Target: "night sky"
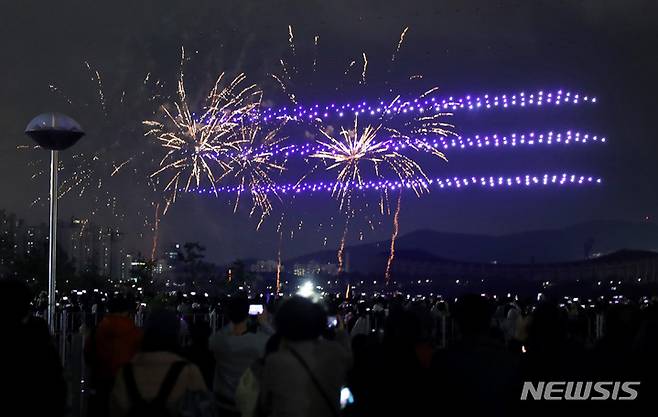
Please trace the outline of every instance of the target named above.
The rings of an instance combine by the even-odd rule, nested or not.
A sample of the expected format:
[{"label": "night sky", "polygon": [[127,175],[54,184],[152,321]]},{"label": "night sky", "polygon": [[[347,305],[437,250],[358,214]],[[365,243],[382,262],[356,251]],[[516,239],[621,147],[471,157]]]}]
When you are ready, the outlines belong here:
[{"label": "night sky", "polygon": [[[123,142],[145,141],[141,125],[124,126],[119,134],[110,131],[117,121],[101,123],[99,110],[88,105],[97,96],[84,65],[85,60],[101,72],[107,96],[126,90],[128,98],[147,72],[168,82],[163,89],[173,94],[182,44],[192,57],[186,69],[190,91],[199,97],[220,71],[243,71],[263,87],[271,104],[286,104],[267,74],[278,70],[279,57],[289,54],[288,25],[293,26],[299,62],[312,60],[313,36],[320,35],[318,64],[322,69],[312,84],[301,80],[296,85],[301,97],[310,104],[347,99],[385,96],[382,79],[395,86],[416,72],[446,95],[492,94],[560,88],[597,96],[598,104],[571,112],[523,111],[454,118],[459,134],[519,132],[535,128],[582,130],[608,138],[606,145],[512,152],[503,150],[447,154],[450,162],[433,164],[432,175],[475,174],[515,175],[528,172],[576,172],[604,177],[602,186],[582,188],[484,191],[436,192],[419,200],[410,195],[402,200],[401,233],[422,229],[470,233],[497,234],[544,228],[558,228],[585,221],[605,219],[640,221],[658,216],[658,147],[655,133],[658,62],[658,4],[652,0],[522,1],[457,0],[453,1],[210,1],[25,1],[2,2],[0,32],[0,196],[0,206],[34,222],[47,219],[47,204],[31,202],[48,191],[47,177],[30,178],[47,157],[46,153],[16,150],[17,145],[29,143],[22,130],[33,115],[46,111],[63,111],[77,119],[88,131],[79,151],[100,148],[115,152],[113,135],[123,135]],[[161,242],[195,240],[206,244],[209,259],[219,261],[255,257],[276,257],[281,204],[258,233],[246,209],[234,215],[230,204],[213,199],[188,196],[179,200],[161,222]],[[283,247],[283,258],[338,245],[343,224],[335,203],[325,194],[284,204],[286,231]],[[120,222],[102,211],[93,221],[119,225],[133,247],[146,251],[151,237],[140,221],[153,210],[130,202],[142,199],[142,192],[127,176],[107,182],[107,192],[121,194],[124,217]],[[350,89],[342,74],[347,63],[365,50],[372,64],[368,86]],[[366,242],[390,237],[390,216],[373,232],[364,228],[363,211],[348,235],[348,244],[356,242],[362,230]],[[60,217],[89,215],[94,189],[82,198],[64,197],[60,204]],[[384,66],[406,25],[410,28],[395,71],[387,72]],[[154,110],[147,105],[118,112],[129,121]],[[73,101],[71,105],[48,88],[53,83]]]}]

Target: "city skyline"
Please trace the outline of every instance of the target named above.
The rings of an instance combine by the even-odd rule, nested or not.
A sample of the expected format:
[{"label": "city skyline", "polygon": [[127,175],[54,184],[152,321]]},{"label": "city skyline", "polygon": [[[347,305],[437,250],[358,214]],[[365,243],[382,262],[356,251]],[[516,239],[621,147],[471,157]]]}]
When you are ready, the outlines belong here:
[{"label": "city skyline", "polygon": [[[129,261],[136,253],[122,244],[122,234],[117,228],[95,224],[86,219],[72,217],[68,219],[59,219],[58,224],[58,246],[73,267],[75,273],[82,274],[91,272],[108,278],[113,281],[127,278],[130,268]],[[4,249],[0,257],[0,266],[10,267],[19,259],[32,256],[40,256],[45,258],[47,250],[48,234],[48,225],[44,222],[34,225],[13,213],[0,208],[0,245]]]}]

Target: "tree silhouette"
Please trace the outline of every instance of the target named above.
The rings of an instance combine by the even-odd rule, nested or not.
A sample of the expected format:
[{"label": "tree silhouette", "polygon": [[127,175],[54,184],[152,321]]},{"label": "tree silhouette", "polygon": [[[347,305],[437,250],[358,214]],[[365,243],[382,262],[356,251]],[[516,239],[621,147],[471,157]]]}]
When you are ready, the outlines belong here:
[{"label": "tree silhouette", "polygon": [[207,265],[204,264],[203,259],[206,257],[204,253],[206,248],[197,242],[187,242],[183,244],[183,250],[178,252],[178,260],[182,263],[183,281],[188,287],[193,287],[198,280],[200,271],[207,269]]}]

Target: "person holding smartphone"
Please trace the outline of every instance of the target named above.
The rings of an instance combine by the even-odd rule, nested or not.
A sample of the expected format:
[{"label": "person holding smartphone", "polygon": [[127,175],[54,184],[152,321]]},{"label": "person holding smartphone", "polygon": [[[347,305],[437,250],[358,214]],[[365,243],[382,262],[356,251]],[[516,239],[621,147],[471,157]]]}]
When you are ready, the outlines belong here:
[{"label": "person holding smartphone", "polygon": [[[253,331],[249,330],[249,318],[250,302],[246,296],[239,295],[230,298],[227,309],[229,324],[210,338],[209,343],[209,348],[215,357],[216,364],[213,385],[213,390],[217,396],[218,402],[223,411],[223,415],[240,415],[235,403],[235,394],[240,378],[251,364],[257,359],[263,356],[266,344],[270,334],[263,331],[264,325]],[[264,320],[264,313],[258,316],[260,321]]]},{"label": "person holding smartphone", "polygon": [[[275,317],[276,329],[281,338],[281,344],[278,350],[270,355],[265,360],[260,388],[259,408],[265,414],[273,417],[292,416],[336,417],[340,414],[341,402],[341,392],[346,383],[347,373],[353,363],[347,336],[341,337],[338,333],[334,341],[325,340],[322,335],[327,326],[327,317],[322,307],[303,297],[294,296],[283,303]],[[341,321],[337,318],[337,331],[343,334]]]}]

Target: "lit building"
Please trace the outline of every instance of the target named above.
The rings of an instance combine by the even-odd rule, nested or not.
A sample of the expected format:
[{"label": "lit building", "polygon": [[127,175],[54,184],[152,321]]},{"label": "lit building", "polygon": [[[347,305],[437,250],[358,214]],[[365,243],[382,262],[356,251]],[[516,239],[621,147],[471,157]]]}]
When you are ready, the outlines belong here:
[{"label": "lit building", "polygon": [[30,226],[24,227],[22,246],[21,252],[28,256],[36,254],[39,250],[44,251],[46,250],[45,242],[46,244],[48,237],[47,225],[43,224],[39,226]]},{"label": "lit building", "polygon": [[61,224],[60,229],[59,239],[60,244],[67,253],[77,272],[87,271],[93,264],[93,236],[90,230],[91,225],[88,219],[72,218],[68,224]]},{"label": "lit building", "polygon": [[99,275],[109,277],[111,274],[111,258],[112,238],[113,232],[111,228],[105,227],[93,227],[94,237],[92,249],[92,265],[95,265],[98,269]]},{"label": "lit building", "polygon": [[95,271],[100,275],[115,280],[122,279],[124,272],[124,257],[126,253],[123,243],[123,236],[119,229],[94,225],[88,219],[72,218],[70,222],[60,225],[61,232],[58,239],[60,244],[67,253],[77,272]]},{"label": "lit building", "polygon": [[[263,273],[272,273],[277,271],[278,262],[274,260],[259,260],[249,266],[249,271],[256,273],[260,272]],[[283,269],[283,266],[280,268]]]},{"label": "lit building", "polygon": [[22,225],[22,220],[18,219],[14,214],[7,213],[3,210],[0,210],[0,277],[8,275],[16,261],[19,250],[18,245],[18,233]]},{"label": "lit building", "polygon": [[127,253],[122,259],[121,268],[121,280],[127,280],[131,278],[132,276],[132,265],[135,257],[131,254]]},{"label": "lit building", "polygon": [[338,265],[329,262],[325,263],[321,263],[314,261],[310,261],[306,263],[295,263],[293,266],[293,275],[300,277],[307,276],[330,275],[334,276],[338,274]]},{"label": "lit building", "polygon": [[125,248],[123,245],[123,234],[117,229],[112,231],[110,239],[110,269],[109,273],[110,279],[114,281],[122,279],[123,269],[123,259],[125,258],[126,252]]}]

